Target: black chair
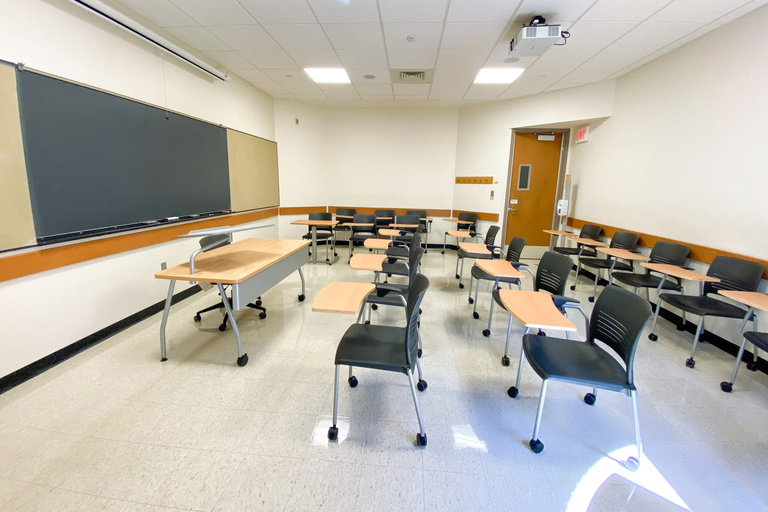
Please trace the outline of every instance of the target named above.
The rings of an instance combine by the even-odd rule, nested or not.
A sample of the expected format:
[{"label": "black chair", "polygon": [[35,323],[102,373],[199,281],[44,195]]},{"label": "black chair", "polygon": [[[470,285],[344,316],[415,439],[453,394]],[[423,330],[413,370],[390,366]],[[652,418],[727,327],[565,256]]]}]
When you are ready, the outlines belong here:
[{"label": "black chair", "polygon": [[[465,287],[462,282],[464,261],[465,258],[474,259],[491,259],[499,257],[501,252],[501,247],[495,245],[495,241],[500,229],[498,225],[491,225],[486,234],[484,242],[490,254],[484,253],[466,251],[466,250],[459,248],[457,252],[456,269],[456,279],[459,279],[459,288],[461,289]],[[459,271],[459,262],[461,262],[461,271]]]},{"label": "black chair", "polygon": [[[682,283],[680,279],[674,278],[676,282],[666,279],[662,282],[663,276],[657,276],[647,268],[643,274],[623,271],[615,271],[611,273],[611,278],[621,283],[634,288],[637,294],[642,287],[646,290],[646,298],[650,300],[649,288],[658,288],[661,283],[663,290],[682,291]],[[683,245],[669,242],[658,241],[654,246],[649,256],[649,262],[667,264],[678,266],[683,266],[691,249]]]},{"label": "black chair", "polygon": [[[629,263],[625,263],[611,256],[604,258],[580,257],[578,260],[576,279],[580,273],[581,267],[595,268],[595,282],[592,296],[588,298],[589,302],[594,302],[597,292],[597,287],[599,282],[602,269],[608,269],[609,280],[609,284],[612,284],[611,273],[614,271],[634,271],[634,267],[631,261]],[[639,240],[639,235],[627,232],[616,232],[612,238],[609,247],[630,251],[634,251]],[[576,290],[575,282],[570,290]]]},{"label": "black chair", "polygon": [[[474,213],[468,212],[462,212],[458,215],[457,219],[461,221],[470,221],[470,224],[462,223],[458,224],[456,230],[465,231],[469,231],[472,238],[478,235],[477,234],[476,229],[477,229],[476,225],[478,220],[478,215]],[[446,238],[448,235],[448,231],[444,235],[444,240],[442,254],[445,254],[446,242]]]},{"label": "black chair", "polygon": [[[326,262],[330,263],[329,252],[329,245],[333,250],[334,256],[336,256],[334,231],[332,227],[319,226],[315,226],[316,232],[316,240],[317,244],[323,243],[326,247]],[[331,213],[319,212],[309,213],[308,220],[333,220],[333,216]],[[312,226],[310,226],[307,234],[303,235],[302,238],[308,240],[312,240]],[[309,254],[310,258],[312,256],[310,248]]]},{"label": "black chair", "polygon": [[376,229],[375,225],[376,221],[376,216],[373,214],[354,214],[352,222],[356,223],[370,224],[370,226],[351,226],[351,232],[349,237],[350,255],[350,260],[353,253],[355,243],[359,242],[363,243],[365,239],[376,237]]},{"label": "black chair", "polygon": [[378,229],[383,228],[388,228],[390,223],[394,222],[395,214],[394,210],[379,209],[374,212],[376,219],[376,231],[378,234]]},{"label": "black chair", "polygon": [[408,214],[403,215],[397,215],[393,223],[400,225],[411,225],[416,227],[401,227],[397,228],[400,232],[400,236],[396,237],[396,240],[401,242],[408,243],[413,234],[421,227],[421,219],[418,215]]},{"label": "black chair", "polygon": [[[757,369],[757,364],[759,357],[757,349],[768,350],[768,333],[753,331],[743,332],[743,341],[737,356],[733,373],[730,381],[725,381],[720,384],[722,391],[730,393],[738,372],[740,364],[742,360],[747,342],[753,344],[753,360],[747,363],[747,369],[754,371]],[[754,329],[757,329],[757,316],[753,316]]]},{"label": "black chair", "polygon": [[[428,218],[428,214],[426,210],[407,210],[405,215],[414,215],[419,217],[419,222],[423,228],[423,232],[428,234],[430,232],[429,225],[428,221],[426,219]],[[428,246],[427,240],[425,238],[424,245],[425,253],[427,252]]]},{"label": "black chair", "polygon": [[703,284],[700,295],[679,295],[667,293],[661,293],[654,317],[653,326],[649,338],[655,341],[657,337],[655,333],[661,302],[667,302],[670,306],[680,309],[682,314],[682,321],[677,330],[684,330],[686,322],[686,312],[700,316],[693,342],[691,357],[686,360],[686,366],[693,369],[695,365],[694,358],[699,340],[704,327],[704,321],[707,316],[730,318],[744,318],[747,312],[742,308],[709,296],[718,294],[720,290],[755,291],[766,268],[757,263],[727,256],[717,256],[712,262],[707,272],[708,276],[718,278],[720,282],[708,282]]},{"label": "black chair", "polygon": [[[553,250],[558,253],[573,256],[589,256],[596,257],[597,254],[594,248],[581,244],[577,244],[577,247],[554,247]],[[579,234],[579,238],[587,238],[595,240],[599,240],[602,233],[602,227],[595,225],[585,224],[582,228]]]},{"label": "black chair", "polygon": [[[627,468],[633,471],[638,469],[642,452],[636,388],[634,383],[633,366],[636,349],[643,329],[651,315],[650,304],[637,295],[616,286],[609,286],[603,292],[592,310],[587,342],[576,342],[565,339],[526,334],[523,338],[516,384],[508,389],[508,395],[513,398],[518,396],[523,363],[526,358],[539,377],[543,379],[534,430],[529,446],[536,453],[540,453],[544,446],[538,437],[548,381],[552,379],[592,387],[594,391],[585,395],[584,400],[588,405],[594,405],[598,388],[631,395],[633,404],[637,457],[630,457],[624,462]],[[611,351],[601,348],[595,341],[603,342]]]},{"label": "black chair", "polygon": [[[335,235],[341,232],[349,234],[351,228],[350,228],[343,223],[347,222],[351,222],[352,218],[357,213],[355,209],[342,208],[338,208],[336,211],[337,219],[339,222],[333,229]],[[351,217],[348,219],[344,217]]]},{"label": "black chair", "polygon": [[[199,241],[200,246],[204,252],[230,244],[229,235],[224,235],[214,235],[201,238]],[[193,318],[194,322],[199,323],[202,319],[201,315],[206,312],[225,308],[223,299],[217,303],[196,312]],[[245,306],[260,311],[259,316],[260,320],[266,318],[266,308],[263,307],[260,295],[254,303],[249,303]],[[222,322],[217,329],[222,332],[226,330],[229,317],[225,312],[223,316]],[[231,296],[229,299],[231,304]]]},{"label": "black chair", "polygon": [[419,226],[411,237],[403,237],[402,239],[399,237],[392,241],[386,252],[387,256],[391,259],[395,258],[405,260],[409,258],[413,237],[419,234],[419,244],[421,240],[421,235],[424,234],[423,228],[420,224]]},{"label": "black chair", "polygon": [[419,424],[420,432],[417,436],[416,442],[417,446],[427,446],[427,440],[414,384],[413,371],[414,364],[418,371],[418,391],[427,390],[427,382],[423,380],[417,350],[419,336],[417,324],[420,304],[429,285],[429,280],[419,273],[414,279],[410,287],[405,309],[407,322],[406,327],[399,327],[354,323],[344,334],[337,348],[335,359],[335,370],[333,423],[328,432],[328,439],[336,440],[338,436],[337,425],[340,369],[341,365],[349,366],[348,384],[353,388],[357,386],[358,380],[353,374],[353,367],[361,367],[394,372],[401,372],[408,376],[413,400]]}]

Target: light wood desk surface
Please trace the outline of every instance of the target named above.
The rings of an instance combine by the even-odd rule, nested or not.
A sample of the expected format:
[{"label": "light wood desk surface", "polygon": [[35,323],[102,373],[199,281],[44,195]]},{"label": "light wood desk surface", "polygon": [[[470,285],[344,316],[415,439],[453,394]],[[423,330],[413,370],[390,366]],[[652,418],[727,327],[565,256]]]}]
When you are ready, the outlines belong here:
[{"label": "light wood desk surface", "polygon": [[571,236],[575,235],[575,233],[567,231],[559,230],[552,230],[544,229],[543,232],[554,235],[561,236]]},{"label": "light wood desk surface", "polygon": [[349,264],[351,269],[356,270],[381,271],[383,261],[387,258],[386,254],[354,254],[350,260]]},{"label": "light wood desk surface", "polygon": [[190,267],[188,262],[155,273],[155,278],[161,279],[205,282],[227,284],[234,284],[243,282],[277,262],[308,246],[311,242],[300,240],[250,238],[202,253],[195,260],[195,275],[190,274]]},{"label": "light wood desk surface", "polygon": [[346,222],[342,224],[345,226],[356,227],[373,227],[375,223],[360,223],[350,222]]},{"label": "light wood desk surface", "polygon": [[475,263],[478,267],[494,277],[503,278],[522,278],[525,276],[508,261],[499,259],[480,259]]},{"label": "light wood desk surface", "polygon": [[762,293],[749,291],[721,290],[719,294],[753,308],[759,309],[764,311],[768,311],[768,295]]},{"label": "light wood desk surface", "polygon": [[576,326],[569,320],[556,308],[550,295],[544,292],[512,290],[503,289],[499,291],[501,300],[506,310],[527,328],[554,329],[573,332],[577,330]]},{"label": "light wood desk surface", "polygon": [[312,226],[331,227],[336,225],[340,222],[337,220],[316,220],[302,219],[300,220],[296,220],[291,222],[292,225],[303,225]]},{"label": "light wood desk surface", "polygon": [[312,307],[312,311],[333,313],[350,314],[358,314],[359,311],[367,296],[375,290],[376,286],[372,283],[331,282],[324,286],[316,295],[313,301]]},{"label": "light wood desk surface", "polygon": [[376,219],[379,220],[393,220],[393,217],[387,216],[376,216]]},{"label": "light wood desk surface", "polygon": [[441,220],[448,222],[459,224],[472,224],[473,222],[474,221],[460,220],[452,218],[444,218]]},{"label": "light wood desk surface", "polygon": [[446,234],[453,237],[458,238],[473,238],[471,232],[467,231],[453,230],[449,230]]},{"label": "light wood desk surface", "polygon": [[484,243],[460,242],[458,247],[462,250],[466,252],[486,255],[490,255],[492,254]]},{"label": "light wood desk surface", "polygon": [[689,280],[705,282],[719,282],[720,279],[679,267],[674,265],[655,263],[641,262],[640,264],[644,267],[650,270],[674,277]]},{"label": "light wood desk surface", "polygon": [[583,238],[576,236],[568,236],[567,239],[576,243],[594,247],[608,247],[609,244],[598,240],[594,240],[589,238]]},{"label": "light wood desk surface", "polygon": [[391,245],[391,241],[387,239],[372,238],[368,238],[364,240],[364,247],[367,248],[377,250],[383,250],[387,249]]},{"label": "light wood desk surface", "polygon": [[378,230],[378,233],[383,236],[387,236],[392,237],[400,236],[401,233],[399,229],[382,228]]},{"label": "light wood desk surface", "polygon": [[392,228],[412,228],[414,229],[419,227],[419,224],[403,224],[393,223],[389,225]]},{"label": "light wood desk surface", "polygon": [[612,248],[598,247],[596,250],[609,256],[626,260],[631,261],[648,261],[649,257],[634,253],[624,249],[616,248]]}]

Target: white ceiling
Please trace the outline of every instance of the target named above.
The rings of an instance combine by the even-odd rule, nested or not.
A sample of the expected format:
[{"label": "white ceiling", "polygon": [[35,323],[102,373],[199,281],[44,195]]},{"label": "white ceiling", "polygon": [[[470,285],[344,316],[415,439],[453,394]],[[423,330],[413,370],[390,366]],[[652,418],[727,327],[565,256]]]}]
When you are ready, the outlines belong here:
[{"label": "white ceiling", "polygon": [[[271,96],[326,106],[467,105],[484,101],[515,98],[615,78],[765,4],[768,0],[119,0],[123,5],[143,16],[233,74],[237,74]],[[559,24],[572,34],[565,46],[554,46],[541,57],[526,57],[510,63],[509,42],[534,15],[543,15],[549,24]],[[481,67],[523,67],[527,70],[512,85],[473,85],[474,78]],[[345,85],[317,85],[302,71],[304,67],[345,67],[353,83]],[[432,84],[391,84],[389,69],[435,69]]]}]

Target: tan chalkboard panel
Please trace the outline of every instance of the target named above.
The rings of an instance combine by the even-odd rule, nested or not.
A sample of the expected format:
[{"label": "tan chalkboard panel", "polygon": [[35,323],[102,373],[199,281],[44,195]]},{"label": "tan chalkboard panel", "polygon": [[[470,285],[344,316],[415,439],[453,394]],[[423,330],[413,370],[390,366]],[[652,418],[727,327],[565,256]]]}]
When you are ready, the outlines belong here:
[{"label": "tan chalkboard panel", "polygon": [[278,166],[277,161],[277,143],[236,131],[227,129],[227,138],[230,181],[231,209],[236,212],[268,207],[279,206]]},{"label": "tan chalkboard panel", "polygon": [[0,65],[0,250],[36,244],[35,235],[23,148],[14,68],[10,66]]}]

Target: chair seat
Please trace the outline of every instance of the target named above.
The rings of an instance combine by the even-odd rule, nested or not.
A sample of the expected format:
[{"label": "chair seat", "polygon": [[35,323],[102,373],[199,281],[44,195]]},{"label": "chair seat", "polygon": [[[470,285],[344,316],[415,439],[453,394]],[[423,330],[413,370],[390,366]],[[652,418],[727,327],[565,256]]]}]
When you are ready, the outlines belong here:
[{"label": "chair seat", "polygon": [[375,291],[369,294],[366,300],[367,303],[390,306],[398,306],[402,307],[406,304],[403,303],[403,297],[407,296],[408,291],[406,286],[403,287],[406,289],[400,292],[390,291],[381,296]]},{"label": "chair seat", "polygon": [[601,258],[587,258],[583,257],[578,259],[582,266],[601,269],[610,269],[612,266],[615,271],[630,271],[634,268],[626,263],[619,261],[615,261],[611,259]]},{"label": "chair seat", "polygon": [[[316,234],[316,240],[321,241],[327,240],[328,239],[332,237],[333,235],[332,233],[324,232],[319,232],[319,230]],[[302,236],[303,239],[307,239],[311,241],[312,237],[311,233],[307,233]]]},{"label": "chair seat", "polygon": [[477,253],[468,251],[464,251],[461,247],[458,251],[458,258],[479,259],[492,259],[493,253]]},{"label": "chair seat", "polygon": [[377,236],[372,232],[357,232],[350,235],[349,240],[354,241],[363,241],[368,238],[371,238]]},{"label": "chair seat", "polygon": [[627,372],[622,365],[607,352],[595,344],[591,343],[528,334],[523,337],[523,347],[527,358],[536,373],[543,379],[553,378],[582,385],[604,388],[618,392],[628,389],[635,389],[628,382]]},{"label": "chair seat", "polygon": [[747,312],[743,309],[720,300],[707,296],[681,295],[662,293],[660,298],[672,306],[690,313],[700,316],[713,316],[731,318],[743,318]]},{"label": "chair seat", "polygon": [[554,247],[554,251],[561,254],[569,255],[574,256],[578,256],[581,251],[581,256],[590,256],[594,257],[597,255],[596,250],[589,247],[584,247],[582,252],[581,248],[564,247]]},{"label": "chair seat", "polygon": [[768,350],[768,333],[759,332],[753,331],[748,331],[743,334],[744,338],[745,338],[751,343],[760,349],[764,350]]},{"label": "chair seat", "polygon": [[[551,296],[552,299],[555,306],[560,311],[565,304],[580,304],[580,301],[576,299],[564,296]],[[493,290],[492,295],[495,301],[498,305],[504,309],[506,309],[501,299],[500,294],[498,290]]]},{"label": "chair seat", "polygon": [[[354,324],[347,329],[338,346],[335,358],[335,364],[377,369],[387,371],[406,373],[409,367],[404,349],[406,341],[406,328],[376,325]],[[417,355],[417,348],[415,344],[411,354],[411,361],[416,361]]]},{"label": "chair seat", "polygon": [[[474,265],[471,270],[471,274],[474,279],[481,280],[488,280],[495,281],[496,277],[490,274],[482,269],[478,266]],[[499,283],[508,283],[515,284],[519,283],[519,278],[509,277],[503,277],[499,279]]]},{"label": "chair seat", "polygon": [[[657,288],[662,279],[660,276],[650,274],[629,272],[613,272],[612,275],[615,280],[632,287],[639,288]],[[679,291],[683,289],[681,287],[673,281],[666,279],[662,287],[665,290],[674,290]]]}]

